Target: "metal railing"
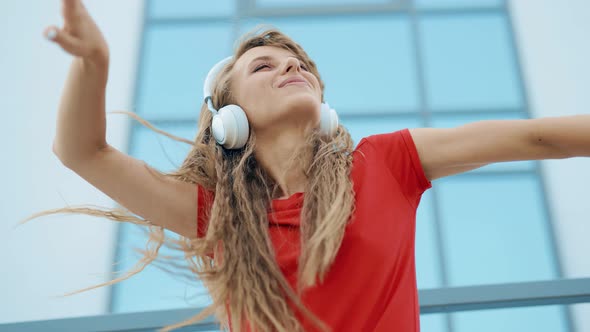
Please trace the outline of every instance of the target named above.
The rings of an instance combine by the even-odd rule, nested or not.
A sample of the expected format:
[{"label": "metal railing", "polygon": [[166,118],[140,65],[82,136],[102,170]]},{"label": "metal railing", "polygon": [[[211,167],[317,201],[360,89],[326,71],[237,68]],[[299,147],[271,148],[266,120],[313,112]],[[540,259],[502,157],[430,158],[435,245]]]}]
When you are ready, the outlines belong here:
[{"label": "metal railing", "polygon": [[[477,310],[553,305],[564,305],[590,302],[590,278],[566,279],[546,281],[513,283],[457,287],[419,290],[420,314],[443,313]],[[132,313],[107,314],[103,315],[6,324],[0,324],[0,332],[104,332],[114,332],[131,331],[135,332],[154,331],[161,327],[179,322],[192,316],[202,308],[186,308],[188,309],[167,310]],[[180,332],[195,331],[218,331],[218,325],[213,317],[209,317],[201,323],[176,330]]]}]

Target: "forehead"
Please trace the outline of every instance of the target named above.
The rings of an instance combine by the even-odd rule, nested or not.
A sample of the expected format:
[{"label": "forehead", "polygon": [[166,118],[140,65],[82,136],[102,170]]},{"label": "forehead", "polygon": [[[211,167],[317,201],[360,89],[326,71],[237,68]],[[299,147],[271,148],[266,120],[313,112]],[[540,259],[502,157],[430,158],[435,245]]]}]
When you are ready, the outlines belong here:
[{"label": "forehead", "polygon": [[284,57],[293,56],[294,54],[288,50],[282,48],[271,46],[258,46],[260,47],[255,47],[245,52],[236,62],[234,68],[236,71],[241,72],[248,67],[249,64],[255,59],[262,56],[267,56],[280,59]]}]

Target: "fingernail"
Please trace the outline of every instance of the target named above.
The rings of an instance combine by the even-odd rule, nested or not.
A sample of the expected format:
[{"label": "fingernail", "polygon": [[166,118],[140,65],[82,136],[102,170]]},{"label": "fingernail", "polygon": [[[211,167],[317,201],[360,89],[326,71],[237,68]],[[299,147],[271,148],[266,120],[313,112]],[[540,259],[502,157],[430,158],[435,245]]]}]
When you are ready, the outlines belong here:
[{"label": "fingernail", "polygon": [[56,28],[50,28],[46,33],[46,38],[50,40],[52,40],[56,37],[57,33],[58,32],[54,29]]}]

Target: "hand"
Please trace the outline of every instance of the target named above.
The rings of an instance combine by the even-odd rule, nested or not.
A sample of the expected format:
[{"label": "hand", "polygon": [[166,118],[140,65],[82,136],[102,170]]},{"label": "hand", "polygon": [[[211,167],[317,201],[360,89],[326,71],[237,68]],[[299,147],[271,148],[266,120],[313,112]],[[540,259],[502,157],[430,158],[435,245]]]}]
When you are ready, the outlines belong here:
[{"label": "hand", "polygon": [[86,61],[99,65],[104,65],[108,64],[109,54],[108,46],[103,36],[95,22],[89,14],[81,0],[62,0],[62,14],[64,18],[64,25],[63,29],[53,26],[47,27],[44,32],[45,37],[55,42],[67,52]]}]

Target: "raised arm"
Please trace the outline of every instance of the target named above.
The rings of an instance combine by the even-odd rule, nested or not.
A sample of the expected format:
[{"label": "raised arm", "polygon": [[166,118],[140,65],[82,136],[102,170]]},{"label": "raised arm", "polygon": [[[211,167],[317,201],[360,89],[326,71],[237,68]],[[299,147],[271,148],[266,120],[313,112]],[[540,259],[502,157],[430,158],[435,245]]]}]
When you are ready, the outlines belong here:
[{"label": "raised arm", "polygon": [[45,30],[45,35],[75,57],[71,66],[58,111],[57,131],[53,146],[53,151],[63,164],[75,172],[95,187],[132,212],[155,224],[187,237],[192,238],[197,236],[197,186],[162,175],[144,162],[127,155],[108,145],[106,141],[105,97],[108,68],[108,47],[98,28],[82,4],[80,0],[63,0],[64,29],[50,28]]},{"label": "raised arm", "polygon": [[564,116],[522,120],[493,120],[476,122],[454,128],[423,128],[409,129],[414,141],[427,177],[431,180],[467,171],[491,163],[513,161],[551,159],[560,159],[581,156],[590,156],[590,115]]}]

